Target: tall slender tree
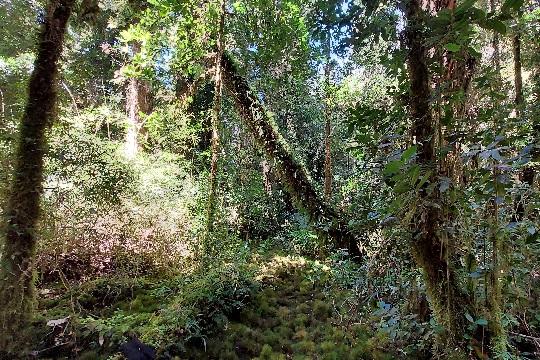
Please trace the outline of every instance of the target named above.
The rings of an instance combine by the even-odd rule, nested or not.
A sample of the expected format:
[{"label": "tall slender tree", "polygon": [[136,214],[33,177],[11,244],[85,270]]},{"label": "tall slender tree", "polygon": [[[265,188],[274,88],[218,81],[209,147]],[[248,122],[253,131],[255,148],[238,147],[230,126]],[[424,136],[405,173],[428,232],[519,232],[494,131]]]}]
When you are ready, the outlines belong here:
[{"label": "tall slender tree", "polygon": [[[467,328],[465,314],[471,312],[473,303],[471,297],[460,288],[457,275],[452,262],[453,254],[443,227],[444,217],[441,207],[440,194],[437,187],[423,186],[420,190],[419,197],[413,222],[413,235],[411,241],[411,249],[416,262],[423,270],[428,294],[436,318],[444,326],[446,336],[440,338],[447,357],[451,354],[458,358],[465,358],[465,332]],[[417,146],[417,162],[426,172],[431,173],[430,182],[436,182],[439,174],[438,159],[438,127],[432,114],[430,76],[427,63],[427,49],[423,30],[425,15],[422,0],[405,0],[403,5],[407,21],[407,26],[405,34],[408,47],[408,57],[407,62],[410,80],[410,111],[413,123],[412,134]]]},{"label": "tall slender tree", "polygon": [[41,32],[34,68],[28,87],[28,96],[25,111],[21,121],[16,157],[15,169],[10,191],[6,213],[7,228],[0,266],[0,349],[19,350],[24,347],[22,333],[31,318],[35,293],[34,276],[34,256],[37,240],[36,229],[40,211],[40,197],[42,190],[44,156],[47,144],[45,132],[52,122],[56,100],[56,85],[58,69],[58,61],[61,54],[68,21],[74,5],[74,0],[51,0],[48,6]]},{"label": "tall slender tree", "polygon": [[209,184],[209,192],[207,208],[207,236],[206,246],[208,251],[209,238],[214,228],[216,200],[219,148],[219,119],[221,111],[222,85],[222,60],[224,49],[224,31],[226,4],[225,0],[219,0],[219,7],[220,11],[219,16],[219,24],[217,38],[217,50],[214,68],[214,99],[211,117],[211,126],[212,130],[211,145],[211,158]]},{"label": "tall slender tree", "polygon": [[[136,157],[141,147],[140,140],[145,131],[143,120],[141,115],[150,113],[152,103],[151,98],[150,85],[148,81],[134,77],[130,77],[127,81],[126,94],[126,109],[128,124],[126,134],[125,146],[126,148],[126,156],[131,159]],[[141,44],[136,41],[131,45],[133,56],[141,52]]]},{"label": "tall slender tree", "polygon": [[514,101],[517,107],[519,107],[524,102],[523,91],[522,68],[521,49],[521,40],[520,29],[517,23],[512,38],[513,61],[514,67],[514,84],[515,96]]},{"label": "tall slender tree", "polygon": [[332,188],[332,167],[331,144],[331,99],[330,88],[331,66],[331,30],[328,29],[327,37],[325,73],[325,104],[324,115],[325,121],[324,144],[325,150],[324,173],[324,192],[326,201],[331,200]]}]

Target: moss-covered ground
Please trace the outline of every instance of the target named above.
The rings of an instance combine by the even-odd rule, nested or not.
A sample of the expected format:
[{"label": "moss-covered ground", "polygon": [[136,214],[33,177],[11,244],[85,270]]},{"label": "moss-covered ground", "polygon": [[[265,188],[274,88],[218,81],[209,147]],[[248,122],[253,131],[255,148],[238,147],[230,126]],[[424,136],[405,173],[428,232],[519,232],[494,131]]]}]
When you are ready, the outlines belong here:
[{"label": "moss-covered ground", "polygon": [[[351,291],[339,284],[332,269],[323,263],[290,256],[267,256],[254,259],[241,265],[231,264],[209,270],[160,279],[152,278],[102,278],[67,289],[63,286],[42,288],[40,306],[36,327],[34,355],[39,358],[122,359],[118,347],[131,336],[136,336],[143,342],[156,348],[159,359],[393,359],[388,348],[388,339],[383,333],[373,331],[355,310],[355,300]],[[50,320],[58,321],[52,325]]]},{"label": "moss-covered ground", "polygon": [[317,266],[300,258],[275,257],[262,268],[258,277],[262,287],[249,306],[242,310],[237,317],[228,323],[226,328],[205,340],[204,344],[188,348],[188,358],[197,359],[357,359],[389,359],[393,357],[384,352],[385,338],[373,336],[372,330],[354,321],[348,308],[340,306],[350,294],[346,291],[333,289],[328,286],[329,269],[322,265]]}]

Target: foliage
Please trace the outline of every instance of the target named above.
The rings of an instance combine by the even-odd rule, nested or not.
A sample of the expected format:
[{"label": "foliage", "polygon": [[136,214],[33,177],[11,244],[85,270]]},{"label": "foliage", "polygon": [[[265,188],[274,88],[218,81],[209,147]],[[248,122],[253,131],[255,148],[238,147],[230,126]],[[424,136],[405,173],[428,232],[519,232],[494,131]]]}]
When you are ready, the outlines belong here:
[{"label": "foliage", "polygon": [[[225,18],[226,86],[221,106],[215,228],[210,236],[209,254],[203,249],[210,155],[210,126],[219,2],[154,0],[146,1],[81,2],[68,31],[60,67],[54,123],[45,131],[48,140],[43,187],[35,266],[40,305],[34,328],[37,356],[50,356],[56,350],[68,357],[116,356],[118,346],[133,335],[158,349],[162,357],[283,359],[288,358],[426,358],[442,356],[441,339],[446,330],[435,305],[438,299],[428,298],[429,277],[422,276],[423,265],[412,256],[422,221],[438,227],[434,234],[444,239],[429,260],[443,259],[455,274],[457,287],[471,302],[467,311],[457,315],[464,321],[463,353],[481,358],[538,358],[540,326],[539,246],[540,78],[538,37],[540,13],[536,1],[505,0],[491,7],[484,1],[461,0],[445,9],[439,1],[428,1],[417,20],[411,22],[402,4],[384,0],[335,1],[305,0],[263,1],[247,0],[227,1]],[[0,213],[3,217],[15,159],[15,147],[35,56],[35,34],[44,14],[41,2],[3,1],[0,14]],[[433,158],[424,163],[417,119],[410,114],[417,95],[406,59],[412,51],[407,29],[417,30],[423,47],[429,88],[428,105],[434,131],[425,140],[433,145]],[[127,78],[146,82],[152,99],[149,113],[141,113],[137,137],[141,150],[134,159],[125,156],[128,115],[125,107]],[[326,119],[329,123],[333,186],[330,196],[323,200]],[[362,258],[351,259],[343,243],[330,242],[325,234],[336,228],[362,246]],[[495,328],[502,331],[506,344],[487,347]],[[523,102],[516,102],[518,72],[523,77]],[[516,40],[520,47],[521,71],[517,70]],[[437,223],[429,219],[435,212],[442,214]]]}]

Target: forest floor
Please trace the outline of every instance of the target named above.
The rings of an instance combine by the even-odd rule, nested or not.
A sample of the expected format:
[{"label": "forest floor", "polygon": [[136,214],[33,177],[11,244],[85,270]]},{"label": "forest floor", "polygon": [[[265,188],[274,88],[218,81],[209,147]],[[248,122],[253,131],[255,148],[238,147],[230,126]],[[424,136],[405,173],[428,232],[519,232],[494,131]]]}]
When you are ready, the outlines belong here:
[{"label": "forest floor", "polygon": [[78,285],[66,291],[64,285],[58,283],[56,287],[41,288],[40,317],[36,324],[39,330],[35,335],[40,345],[33,355],[39,358],[123,359],[118,348],[131,336],[137,336],[142,342],[157,348],[158,358],[169,359],[390,359],[395,357],[388,352],[389,339],[385,333],[375,330],[362,320],[357,299],[349,288],[337,286],[331,270],[326,264],[299,257],[273,255],[258,259],[240,267],[233,264],[200,273],[181,275],[163,280],[152,278],[101,278]]},{"label": "forest floor", "polygon": [[324,278],[315,278],[324,273],[324,267],[317,271],[302,259],[293,259],[286,257],[278,257],[265,267],[264,271],[259,277],[262,287],[255,295],[252,303],[241,312],[238,317],[229,323],[226,329],[210,338],[206,342],[206,351],[199,346],[189,350],[190,358],[197,359],[346,359],[382,359],[393,358],[384,352],[382,339],[372,338],[371,330],[363,325],[355,323],[351,308],[347,307],[348,291],[332,291],[324,286]]}]

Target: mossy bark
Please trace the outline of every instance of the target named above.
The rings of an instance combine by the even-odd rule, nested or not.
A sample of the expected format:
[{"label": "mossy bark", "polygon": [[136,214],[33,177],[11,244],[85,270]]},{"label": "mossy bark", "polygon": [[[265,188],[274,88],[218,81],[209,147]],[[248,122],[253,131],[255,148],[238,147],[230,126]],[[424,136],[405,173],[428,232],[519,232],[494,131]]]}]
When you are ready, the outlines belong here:
[{"label": "mossy bark", "polygon": [[[439,338],[445,355],[460,358],[466,358],[466,344],[465,337],[467,326],[466,313],[472,313],[473,298],[460,287],[458,275],[453,265],[454,255],[444,228],[444,215],[441,203],[441,196],[436,187],[430,191],[426,185],[420,192],[413,224],[413,234],[411,242],[411,251],[416,262],[423,270],[428,296],[437,321],[445,328],[445,334]],[[424,14],[421,0],[404,0],[404,8],[407,19],[407,28],[405,34],[408,47],[408,67],[410,79],[410,111],[413,122],[412,133],[418,148],[417,160],[424,170],[433,172],[429,182],[436,182],[439,169],[437,161],[438,137],[438,125],[432,115],[431,104],[430,74],[428,70],[425,41],[422,31]]]},{"label": "mossy bark", "polygon": [[27,103],[21,123],[16,155],[15,169],[6,210],[6,235],[0,263],[0,349],[19,353],[25,346],[23,333],[31,319],[35,294],[34,275],[34,256],[36,244],[36,227],[40,210],[40,196],[42,188],[44,156],[46,149],[45,131],[53,119],[56,97],[57,64],[61,53],[68,20],[72,11],[74,0],[52,0],[49,5],[41,32],[34,69],[30,78]]},{"label": "mossy bark", "polygon": [[346,225],[337,214],[317,193],[305,168],[295,159],[277,130],[271,115],[267,112],[256,96],[251,90],[247,82],[239,73],[233,61],[225,54],[222,59],[223,79],[225,88],[231,93],[241,117],[259,145],[269,159],[273,160],[278,176],[291,196],[296,205],[305,211],[318,231],[331,239],[337,246],[348,250],[349,254],[358,258],[361,256],[360,245]]},{"label": "mossy bark", "polygon": [[521,38],[520,33],[518,28],[512,38],[513,61],[514,65],[514,79],[515,97],[514,101],[517,107],[518,107],[524,102],[523,89],[522,71],[521,50]]},{"label": "mossy bark", "polygon": [[332,168],[331,145],[331,98],[330,87],[331,65],[331,37],[330,30],[328,30],[327,39],[327,49],[325,69],[325,107],[324,111],[325,119],[324,146],[325,150],[324,173],[324,195],[326,201],[330,201],[332,193]]},{"label": "mossy bark", "polygon": [[211,126],[212,130],[211,145],[211,158],[209,180],[209,190],[207,206],[207,223],[205,247],[206,255],[209,255],[210,247],[210,242],[214,227],[216,207],[216,199],[218,167],[219,147],[219,124],[221,109],[222,85],[222,74],[221,59],[223,55],[224,47],[224,29],[226,5],[225,0],[220,0],[220,16],[217,42],[218,46],[218,50],[216,56],[214,72],[214,85],[215,83],[213,105],[211,117]]}]

